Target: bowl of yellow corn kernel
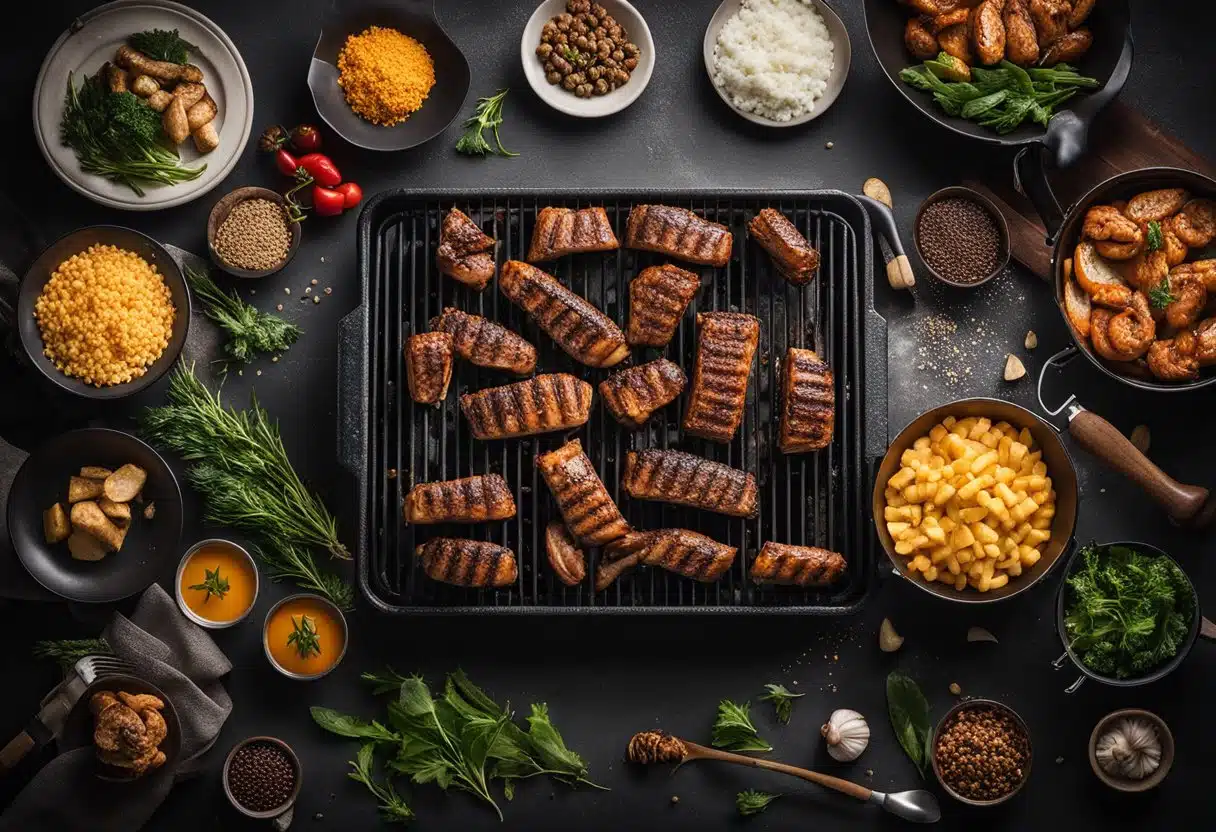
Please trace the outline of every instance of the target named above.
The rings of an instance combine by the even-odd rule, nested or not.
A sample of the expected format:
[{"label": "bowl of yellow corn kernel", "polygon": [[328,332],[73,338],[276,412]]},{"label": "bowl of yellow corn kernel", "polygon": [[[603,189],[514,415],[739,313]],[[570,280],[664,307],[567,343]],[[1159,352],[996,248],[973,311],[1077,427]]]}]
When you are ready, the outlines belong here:
[{"label": "bowl of yellow corn kernel", "polygon": [[1006,599],[1026,590],[1048,573],[1073,542],[1077,513],[1078,492],[1076,470],[1055,428],[1032,412],[1009,401],[975,398],[953,402],[924,413],[902,430],[889,447],[877,474],[872,504],[875,529],[893,568],[923,590],[952,601],[983,603]]},{"label": "bowl of yellow corn kernel", "polygon": [[38,370],[60,388],[90,399],[118,399],[135,393],[154,383],[175,362],[185,342],[190,320],[189,294],[181,270],[161,244],[141,233],[121,226],[92,226],[70,233],[42,252],[22,281],[18,302],[21,342],[28,357]]}]

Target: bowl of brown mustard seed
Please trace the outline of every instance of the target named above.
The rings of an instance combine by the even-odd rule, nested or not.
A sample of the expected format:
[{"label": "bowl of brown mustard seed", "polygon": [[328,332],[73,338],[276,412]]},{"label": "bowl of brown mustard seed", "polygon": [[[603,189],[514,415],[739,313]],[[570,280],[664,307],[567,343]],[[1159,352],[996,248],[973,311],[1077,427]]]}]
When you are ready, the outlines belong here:
[{"label": "bowl of brown mustard seed", "polygon": [[1008,226],[1003,216],[992,201],[975,190],[961,186],[951,186],[931,194],[921,205],[916,214],[913,236],[916,249],[929,272],[944,284],[959,288],[971,288],[981,285],[999,274],[1008,264],[1011,252]]},{"label": "bowl of brown mustard seed", "polygon": [[950,796],[963,803],[975,806],[993,806],[1007,801],[1021,789],[1029,777],[1032,759],[1029,731],[1020,716],[1008,706],[992,700],[974,699],[959,703],[945,714],[935,729],[931,745],[931,764],[938,781]]},{"label": "bowl of brown mustard seed", "polygon": [[280,194],[264,187],[241,187],[227,194],[214,206],[208,218],[207,233],[210,256],[215,265],[233,276],[245,278],[259,278],[268,276],[282,269],[294,256],[302,236],[300,223],[289,221],[286,199]]}]

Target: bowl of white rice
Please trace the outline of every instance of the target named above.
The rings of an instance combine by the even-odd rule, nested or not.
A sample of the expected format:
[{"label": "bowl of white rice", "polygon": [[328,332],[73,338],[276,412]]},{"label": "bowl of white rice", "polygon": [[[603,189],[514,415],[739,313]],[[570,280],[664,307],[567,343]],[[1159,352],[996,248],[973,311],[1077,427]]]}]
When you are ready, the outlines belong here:
[{"label": "bowl of white rice", "polygon": [[806,123],[827,110],[841,92],[849,70],[851,49],[847,31],[841,19],[822,0],[724,0],[710,21],[703,42],[704,61],[712,84],[725,103],[748,121],[767,126],[788,127]]}]

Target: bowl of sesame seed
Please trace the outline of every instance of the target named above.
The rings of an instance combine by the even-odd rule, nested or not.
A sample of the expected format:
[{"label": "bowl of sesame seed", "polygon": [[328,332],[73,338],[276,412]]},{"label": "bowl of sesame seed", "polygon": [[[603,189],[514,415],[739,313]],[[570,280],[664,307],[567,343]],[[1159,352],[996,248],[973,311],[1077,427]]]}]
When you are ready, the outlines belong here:
[{"label": "bowl of sesame seed", "polygon": [[300,223],[289,221],[286,199],[280,194],[270,189],[249,186],[239,188],[229,193],[216,203],[209,216],[207,226],[208,246],[212,262],[225,272],[240,278],[261,278],[276,273],[289,263],[299,246],[302,235]]}]

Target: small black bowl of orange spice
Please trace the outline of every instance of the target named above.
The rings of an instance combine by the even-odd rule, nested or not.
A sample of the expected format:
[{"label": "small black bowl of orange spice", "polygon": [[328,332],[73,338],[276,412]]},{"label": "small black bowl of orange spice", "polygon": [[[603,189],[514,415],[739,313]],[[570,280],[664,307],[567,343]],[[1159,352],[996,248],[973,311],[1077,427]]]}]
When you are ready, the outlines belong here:
[{"label": "small black bowl of orange spice", "polygon": [[931,744],[931,764],[935,775],[945,791],[956,800],[969,805],[983,807],[1004,803],[1020,791],[1029,777],[1032,760],[1032,752],[1029,731],[1020,716],[1011,708],[994,700],[972,699],[957,704],[945,714],[935,729]]},{"label": "small black bowl of orange spice", "polygon": [[931,274],[945,284],[958,288],[973,288],[987,282],[1001,272],[1009,262],[1011,250],[1008,226],[1003,216],[992,201],[978,191],[962,186],[950,186],[931,194],[921,205],[916,214],[913,237],[918,254]]}]

